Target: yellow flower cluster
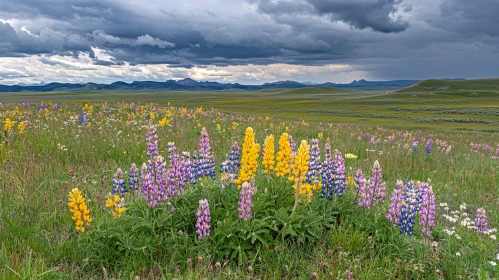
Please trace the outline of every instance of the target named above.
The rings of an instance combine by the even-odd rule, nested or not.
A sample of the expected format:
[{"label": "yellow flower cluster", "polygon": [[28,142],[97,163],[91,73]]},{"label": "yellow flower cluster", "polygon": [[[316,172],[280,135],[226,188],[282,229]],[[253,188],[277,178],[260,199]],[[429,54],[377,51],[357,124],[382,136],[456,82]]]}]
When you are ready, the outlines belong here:
[{"label": "yellow flower cluster", "polygon": [[312,193],[312,189],[316,188],[308,184],[301,185],[305,179],[307,174],[310,160],[309,150],[309,146],[306,140],[302,140],[297,153],[296,157],[294,158],[293,171],[292,176],[288,177],[290,181],[294,182],[295,196],[295,203],[292,212],[294,212],[298,204],[300,194],[305,195],[309,198]]},{"label": "yellow flower cluster", "polygon": [[277,165],[275,170],[277,178],[278,177],[283,177],[290,174],[293,157],[291,153],[291,147],[288,139],[289,137],[288,133],[283,133],[280,138],[278,142],[279,148],[279,150],[277,154]]},{"label": "yellow flower cluster", "polygon": [[347,159],[356,159],[359,157],[351,153],[346,153],[344,157]]},{"label": "yellow flower cluster", "polygon": [[19,134],[23,134],[26,128],[26,123],[24,122],[19,122],[18,127]]},{"label": "yellow flower cluster", "polygon": [[166,117],[164,118],[158,122],[161,127],[164,127],[170,124],[170,119],[169,121]]},{"label": "yellow flower cluster", "polygon": [[76,188],[69,191],[69,201],[68,205],[72,214],[73,214],[72,218],[75,223],[75,227],[77,231],[84,232],[85,230],[85,226],[84,222],[89,223],[93,220],[90,216],[90,211],[87,206],[84,198],[79,190]]},{"label": "yellow flower cluster", "polygon": [[265,141],[264,154],[262,162],[262,164],[264,168],[264,173],[269,175],[270,171],[274,170],[275,160],[275,150],[274,137],[275,136],[271,135],[266,137]]},{"label": "yellow flower cluster", "polygon": [[116,196],[109,198],[106,201],[106,207],[109,208],[113,208],[113,212],[112,213],[113,217],[118,218],[120,218],[122,214],[126,209],[125,207],[120,207],[119,202],[120,202],[120,198],[119,195],[116,195]]},{"label": "yellow flower cluster", "polygon": [[4,122],[4,130],[8,132],[12,131],[12,129],[13,129],[15,125],[15,121],[13,121],[9,118],[6,118]]},{"label": "yellow flower cluster", "polygon": [[255,142],[255,137],[252,127],[247,127],[242,148],[241,164],[241,168],[240,173],[238,177],[237,183],[238,185],[238,189],[240,189],[243,182],[249,181],[252,177],[256,175],[256,172],[258,168],[258,162],[257,160],[259,156],[260,150],[260,145]]},{"label": "yellow flower cluster", "polygon": [[308,145],[306,140],[302,140],[298,150],[298,152],[294,159],[293,170],[292,174],[290,177],[290,181],[294,181],[295,185],[296,184],[300,183],[305,180],[307,172],[308,172],[310,157],[309,152],[309,145]]},{"label": "yellow flower cluster", "polygon": [[355,186],[355,181],[353,177],[352,176],[348,176],[347,179],[346,184],[348,185]]}]

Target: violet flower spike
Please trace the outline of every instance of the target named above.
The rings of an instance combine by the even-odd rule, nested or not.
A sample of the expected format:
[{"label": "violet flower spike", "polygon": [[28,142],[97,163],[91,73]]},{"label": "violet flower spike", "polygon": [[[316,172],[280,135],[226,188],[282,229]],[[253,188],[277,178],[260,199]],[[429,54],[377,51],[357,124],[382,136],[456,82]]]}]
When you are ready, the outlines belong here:
[{"label": "violet flower spike", "polygon": [[204,237],[208,237],[210,234],[210,224],[211,220],[209,204],[207,200],[203,199],[199,201],[199,205],[198,209],[196,213],[197,219],[195,226],[197,230],[196,231],[199,240],[202,240]]},{"label": "violet flower spike", "polygon": [[240,199],[238,202],[239,205],[238,209],[239,213],[239,217],[245,221],[251,218],[251,212],[253,205],[252,198],[256,190],[256,188],[251,185],[251,184],[247,182],[243,182],[240,194]]}]

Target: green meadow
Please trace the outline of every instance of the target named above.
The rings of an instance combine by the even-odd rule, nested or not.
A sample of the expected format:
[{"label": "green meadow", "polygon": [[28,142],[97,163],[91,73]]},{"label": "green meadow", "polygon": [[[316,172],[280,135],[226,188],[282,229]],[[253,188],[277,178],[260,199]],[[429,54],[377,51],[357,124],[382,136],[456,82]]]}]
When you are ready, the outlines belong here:
[{"label": "green meadow", "polygon": [[[499,90],[494,81],[425,81],[413,87],[393,92],[345,90],[327,87],[251,92],[140,92],[0,93],[2,130],[0,142],[0,279],[364,279],[498,279],[499,247],[496,237],[499,220]],[[178,152],[190,152],[192,156],[199,150],[202,127],[207,130],[216,171],[215,178],[202,177],[186,184],[179,193],[151,208],[144,196],[143,175],[147,174],[149,161],[164,163],[168,171],[173,164],[167,143],[174,142]],[[293,172],[307,166],[305,148],[312,149],[312,139],[318,139],[321,163],[326,161],[325,144],[330,143],[333,155],[343,153],[345,170],[338,173],[348,182],[342,194],[323,198],[321,186],[305,195],[296,192],[305,181],[278,175],[274,169],[266,172],[262,152],[279,156],[281,136],[297,155],[288,165]],[[401,225],[386,219],[397,180],[428,183],[435,198],[435,224],[425,235],[421,209],[417,212],[411,234],[401,234]],[[242,154],[249,154],[247,147],[252,147],[255,169],[251,214],[248,220],[240,219],[239,204],[242,198],[237,182],[221,172],[219,166],[227,159],[234,141],[238,141]],[[113,207],[107,207],[120,168],[128,185],[130,167],[134,162],[140,171],[140,191],[123,194],[124,213],[118,219],[112,215]],[[358,205],[363,191],[355,181],[357,170],[362,170],[366,180],[376,181],[373,169],[378,160],[387,194],[383,202],[368,208]],[[84,233],[75,228],[75,216],[68,207],[69,193],[76,188],[80,191],[90,212],[91,221],[83,225]],[[210,204],[211,234],[199,240],[197,230],[199,201],[206,199]],[[159,157],[149,157],[146,134],[157,134]],[[482,207],[486,212],[487,230],[475,227],[475,216]],[[269,134],[274,136],[274,152],[270,150]],[[254,141],[248,134],[248,126],[254,130]],[[316,185],[326,173],[320,173]],[[171,184],[180,180],[168,179]]]}]

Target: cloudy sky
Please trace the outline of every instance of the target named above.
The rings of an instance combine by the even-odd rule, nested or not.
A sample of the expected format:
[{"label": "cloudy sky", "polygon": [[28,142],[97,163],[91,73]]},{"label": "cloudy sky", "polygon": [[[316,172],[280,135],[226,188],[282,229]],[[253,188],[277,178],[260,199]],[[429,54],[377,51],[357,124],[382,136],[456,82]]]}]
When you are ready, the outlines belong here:
[{"label": "cloudy sky", "polygon": [[0,84],[50,82],[100,82],[179,79],[189,77],[194,79],[252,84],[280,80],[350,82],[355,79],[380,80],[442,78],[476,78],[499,77],[499,0],[162,0],[0,0]]}]

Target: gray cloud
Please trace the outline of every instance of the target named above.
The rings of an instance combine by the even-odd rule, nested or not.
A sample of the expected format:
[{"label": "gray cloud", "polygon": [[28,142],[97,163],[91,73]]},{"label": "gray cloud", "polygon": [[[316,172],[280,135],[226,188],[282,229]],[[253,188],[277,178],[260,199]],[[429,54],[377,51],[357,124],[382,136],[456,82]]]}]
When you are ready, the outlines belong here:
[{"label": "gray cloud", "polygon": [[[257,5],[259,10],[265,13],[274,15],[291,14],[309,14],[323,16],[332,21],[341,21],[346,23],[355,28],[371,28],[372,30],[387,33],[404,31],[409,27],[409,23],[395,16],[399,9],[397,6],[403,0],[308,0],[296,1],[282,0],[278,1],[270,0],[249,1]],[[405,7],[408,11],[411,7]]]},{"label": "gray cloud", "polygon": [[[109,67],[109,76],[115,75],[117,68],[127,66],[168,64],[173,76],[188,73],[179,68],[228,67],[233,66],[287,64],[317,66],[336,64],[346,64],[371,77],[385,79],[435,76],[437,68],[445,77],[445,70],[465,78],[486,69],[490,75],[499,75],[492,61],[483,58],[495,58],[499,48],[499,18],[494,14],[499,8],[498,0],[479,0],[480,4],[463,0],[218,0],[209,2],[201,0],[172,1],[112,0],[20,0],[16,1],[0,0],[0,57],[37,57],[43,65],[54,65],[66,69]],[[49,56],[65,56],[82,59],[88,66],[75,66],[73,62],[51,60]],[[470,67],[462,56],[478,58],[483,64]],[[138,68],[125,67],[133,77]],[[213,74],[223,80],[225,76],[219,71]],[[334,81],[334,73],[328,80]],[[454,71],[457,67],[463,71]]]}]

